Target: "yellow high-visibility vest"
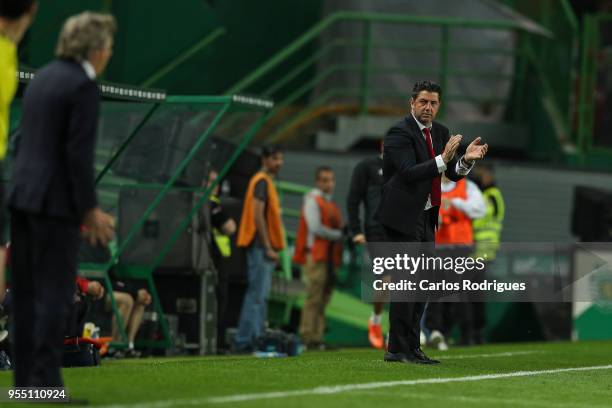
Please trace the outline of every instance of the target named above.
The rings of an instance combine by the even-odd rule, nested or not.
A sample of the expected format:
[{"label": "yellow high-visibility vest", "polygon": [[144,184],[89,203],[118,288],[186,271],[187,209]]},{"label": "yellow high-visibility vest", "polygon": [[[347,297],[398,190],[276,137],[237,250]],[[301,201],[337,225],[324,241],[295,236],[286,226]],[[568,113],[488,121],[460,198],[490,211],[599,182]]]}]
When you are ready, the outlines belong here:
[{"label": "yellow high-visibility vest", "polygon": [[[214,241],[221,255],[226,258],[231,256],[231,246],[230,237],[224,234],[216,228],[213,228],[213,235]],[[211,195],[210,200],[220,205],[220,200],[216,195]]]},{"label": "yellow high-visibility vest", "polygon": [[488,261],[495,259],[499,247],[503,221],[505,214],[505,204],[500,190],[495,187],[489,187],[482,192],[487,208],[486,215],[473,221],[473,228],[475,247],[475,257],[480,257],[484,258]]}]

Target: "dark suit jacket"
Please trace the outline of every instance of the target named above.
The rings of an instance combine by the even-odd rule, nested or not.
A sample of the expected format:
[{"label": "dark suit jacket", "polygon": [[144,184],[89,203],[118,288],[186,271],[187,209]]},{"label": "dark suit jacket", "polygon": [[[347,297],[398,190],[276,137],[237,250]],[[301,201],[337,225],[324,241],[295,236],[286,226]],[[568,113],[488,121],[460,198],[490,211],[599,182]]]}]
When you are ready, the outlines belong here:
[{"label": "dark suit jacket", "polygon": [[[431,191],[433,178],[439,175],[435,158],[430,159],[426,141],[413,116],[409,115],[389,129],[384,139],[383,176],[384,182],[381,199],[376,216],[380,223],[387,227],[408,235],[414,234],[418,219],[422,214]],[[431,131],[433,148],[436,156],[442,153],[450,137],[448,128],[434,121]],[[447,169],[445,173],[450,180],[457,181],[463,177],[456,173],[457,157],[447,164]],[[434,207],[434,212],[430,221],[435,228],[437,224],[438,207]]]},{"label": "dark suit jacket", "polygon": [[21,122],[21,138],[18,142],[8,199],[10,208],[41,215],[64,218],[81,223],[85,211],[97,206],[94,177],[94,154],[99,105],[99,92],[96,83],[87,76],[82,66],[76,61],[59,59],[50,63],[36,73],[35,77],[28,85],[24,95]]}]

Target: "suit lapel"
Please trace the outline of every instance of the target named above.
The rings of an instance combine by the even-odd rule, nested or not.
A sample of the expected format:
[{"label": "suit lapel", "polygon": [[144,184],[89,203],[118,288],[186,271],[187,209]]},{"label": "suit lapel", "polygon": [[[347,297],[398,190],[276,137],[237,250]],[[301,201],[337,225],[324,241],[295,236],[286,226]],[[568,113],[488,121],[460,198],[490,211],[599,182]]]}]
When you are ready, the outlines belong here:
[{"label": "suit lapel", "polygon": [[424,138],[423,134],[418,125],[412,114],[406,116],[405,120],[408,125],[409,129],[411,129],[413,133],[416,137],[419,144],[424,152],[424,153],[427,158],[428,154],[428,148]]}]

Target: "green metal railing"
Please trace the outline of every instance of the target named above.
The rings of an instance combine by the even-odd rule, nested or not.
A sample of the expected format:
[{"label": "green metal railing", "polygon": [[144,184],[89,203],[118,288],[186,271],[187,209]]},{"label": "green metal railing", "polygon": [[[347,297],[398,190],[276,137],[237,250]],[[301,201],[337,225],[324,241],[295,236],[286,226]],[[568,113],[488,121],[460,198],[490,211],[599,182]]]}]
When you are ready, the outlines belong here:
[{"label": "green metal railing", "polygon": [[[449,17],[436,17],[341,11],[328,16],[229,89],[227,93],[244,92],[257,88],[258,83],[270,75],[276,75],[281,68],[286,68],[281,77],[277,78],[266,88],[260,91],[262,95],[279,100],[272,114],[279,113],[289,106],[301,104],[297,112],[284,119],[282,125],[270,132],[269,139],[276,142],[289,135],[291,131],[317,109],[340,97],[353,101],[359,112],[364,113],[369,112],[374,96],[394,97],[399,101],[396,106],[404,109],[410,90],[385,90],[373,89],[371,82],[373,76],[394,74],[415,75],[437,79],[445,90],[450,77],[478,78],[496,81],[514,80],[516,87],[523,88],[526,71],[522,69],[512,74],[501,74],[497,72],[468,72],[451,69],[450,56],[459,53],[474,55],[499,55],[514,56],[523,66],[528,63],[525,48],[520,46],[515,49],[494,49],[452,44],[451,30],[458,28],[510,31],[520,33],[524,36],[533,35],[551,38],[551,32],[538,28],[527,29],[524,25],[511,21],[480,20]],[[376,24],[413,25],[435,27],[440,30],[440,41],[426,44],[373,40],[372,27]],[[384,66],[371,59],[374,49],[396,49],[438,54],[440,63],[438,67],[404,67]],[[362,38],[336,38],[327,44],[323,44],[303,61],[292,66],[285,66],[296,54],[320,38],[325,31],[339,24],[348,22],[362,25]],[[343,89],[332,85],[312,101],[306,100],[314,89],[336,73],[359,73],[360,79],[358,88]],[[360,63],[327,65],[322,71],[310,74],[318,62],[343,47],[358,48],[362,54]],[[485,97],[475,97],[467,98],[463,95],[444,95],[445,100],[467,100],[492,104],[505,103],[507,98],[497,99]]]}]

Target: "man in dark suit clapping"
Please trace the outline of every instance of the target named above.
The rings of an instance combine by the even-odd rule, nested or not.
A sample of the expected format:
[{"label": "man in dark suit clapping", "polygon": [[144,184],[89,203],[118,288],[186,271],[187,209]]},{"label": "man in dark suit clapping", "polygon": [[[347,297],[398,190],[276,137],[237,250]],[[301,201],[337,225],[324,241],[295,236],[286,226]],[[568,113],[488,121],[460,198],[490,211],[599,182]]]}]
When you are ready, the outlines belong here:
[{"label": "man in dark suit clapping", "polygon": [[[475,161],[483,158],[488,148],[487,144],[482,145],[480,138],[476,138],[467,148],[465,155],[458,159],[454,156],[462,139],[461,135],[450,136],[448,128],[434,121],[440,106],[442,90],[438,84],[428,81],[420,81],[414,85],[411,101],[411,113],[389,130],[384,139],[383,174],[384,183],[381,200],[375,215],[384,228],[387,242],[434,243],[434,232],[438,219],[438,211],[441,201],[441,173],[445,173],[450,180],[457,181],[469,173]],[[426,302],[391,302],[389,315],[390,327],[388,350],[384,357],[385,361],[424,364],[435,364],[440,362],[427,357],[420,349],[420,322]]]},{"label": "man in dark suit clapping", "polygon": [[8,199],[11,215],[12,275],[14,299],[14,338],[15,386],[20,387],[63,387],[60,369],[62,358],[64,329],[73,299],[80,229],[92,244],[107,244],[114,234],[114,218],[98,208],[94,178],[94,154],[99,106],[99,91],[94,78],[103,72],[112,53],[112,44],[115,22],[113,16],[87,12],[68,18],[62,29],[57,46],[57,59],[39,70],[25,91],[21,123],[21,139],[18,145]]}]

